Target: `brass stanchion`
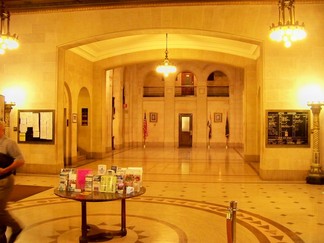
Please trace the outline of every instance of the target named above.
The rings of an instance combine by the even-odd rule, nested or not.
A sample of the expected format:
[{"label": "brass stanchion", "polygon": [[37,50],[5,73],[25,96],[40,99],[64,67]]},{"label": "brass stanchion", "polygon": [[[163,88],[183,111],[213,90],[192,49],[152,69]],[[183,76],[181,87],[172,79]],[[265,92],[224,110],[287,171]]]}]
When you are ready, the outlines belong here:
[{"label": "brass stanchion", "polygon": [[235,201],[231,201],[230,203],[230,207],[229,207],[226,215],[226,219],[227,237],[227,242],[230,243],[235,243],[236,241],[236,220],[237,202]]}]

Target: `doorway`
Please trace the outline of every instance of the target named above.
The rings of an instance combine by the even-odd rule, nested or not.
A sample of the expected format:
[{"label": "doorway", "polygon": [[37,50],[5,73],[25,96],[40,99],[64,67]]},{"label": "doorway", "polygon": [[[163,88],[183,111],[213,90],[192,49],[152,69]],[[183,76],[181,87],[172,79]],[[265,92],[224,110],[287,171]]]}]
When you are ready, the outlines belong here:
[{"label": "doorway", "polygon": [[179,114],[179,147],[192,147],[192,114]]},{"label": "doorway", "polygon": [[185,72],[181,73],[181,96],[193,96],[194,94],[194,77],[193,73],[188,72]]},{"label": "doorway", "polygon": [[63,102],[64,106],[63,113],[64,117],[63,118],[63,157],[64,167],[73,165],[72,164],[72,133],[71,114],[71,94],[69,86],[65,83],[64,86],[64,91]]}]

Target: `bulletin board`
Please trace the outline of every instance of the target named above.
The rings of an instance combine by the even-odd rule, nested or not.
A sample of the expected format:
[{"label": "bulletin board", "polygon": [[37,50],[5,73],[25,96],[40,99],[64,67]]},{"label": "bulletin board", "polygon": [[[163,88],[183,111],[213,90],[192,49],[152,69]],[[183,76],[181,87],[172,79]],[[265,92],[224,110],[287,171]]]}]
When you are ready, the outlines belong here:
[{"label": "bulletin board", "polygon": [[54,140],[55,110],[18,110],[18,143],[26,143],[49,144],[54,144]]},{"label": "bulletin board", "polygon": [[310,118],[310,110],[271,110],[267,111],[266,124],[267,134],[266,139],[266,143],[267,147],[310,147],[310,123],[309,125]]}]

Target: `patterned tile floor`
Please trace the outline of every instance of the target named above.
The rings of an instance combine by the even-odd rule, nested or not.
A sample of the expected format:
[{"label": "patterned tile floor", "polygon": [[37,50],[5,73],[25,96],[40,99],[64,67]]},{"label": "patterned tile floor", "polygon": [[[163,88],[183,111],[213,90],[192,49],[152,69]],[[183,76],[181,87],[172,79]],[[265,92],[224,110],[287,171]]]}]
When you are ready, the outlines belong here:
[{"label": "patterned tile floor", "polygon": [[[98,164],[115,165],[122,167],[135,166],[141,166],[144,170],[144,185],[147,191],[144,195],[127,201],[127,235],[123,237],[117,237],[108,242],[160,243],[187,242],[197,243],[204,242],[227,243],[226,228],[226,212],[231,201],[237,201],[238,205],[236,228],[236,242],[242,243],[251,242],[270,242],[283,243],[294,242],[317,243],[324,242],[324,185],[308,185],[303,181],[263,181],[258,177],[256,167],[244,162],[239,151],[234,149],[214,148],[209,149],[199,148],[182,149],[176,148],[153,148],[145,147],[118,151],[104,159],[93,162],[82,167],[96,170]],[[10,211],[25,227],[17,241],[23,243],[34,243],[79,242],[81,218],[81,208],[79,202],[56,197],[51,189],[9,205]],[[104,229],[120,229],[120,204],[117,200],[113,202],[88,203],[88,222]],[[56,187],[58,183],[58,176],[42,175],[27,175],[17,174],[15,184],[50,186]]]}]

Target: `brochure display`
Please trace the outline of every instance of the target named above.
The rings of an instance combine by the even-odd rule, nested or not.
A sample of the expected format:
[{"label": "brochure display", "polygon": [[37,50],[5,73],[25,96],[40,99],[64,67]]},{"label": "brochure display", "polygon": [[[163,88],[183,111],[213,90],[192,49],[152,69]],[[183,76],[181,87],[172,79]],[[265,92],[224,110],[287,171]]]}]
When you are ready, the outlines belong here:
[{"label": "brochure display", "polygon": [[102,165],[97,166],[99,167],[97,173],[90,169],[81,169],[65,168],[60,171],[58,190],[65,191],[74,191],[78,192],[85,191],[93,191],[108,192],[115,193],[113,192],[123,193],[125,190],[127,194],[134,191],[138,192],[142,186],[142,179],[143,171],[141,167],[137,167],[119,168],[114,166],[113,169],[108,170],[104,169]]},{"label": "brochure display", "polygon": [[[126,199],[136,197],[144,194],[146,190],[142,185],[142,168],[138,167],[124,168],[112,167],[112,169],[104,172],[102,165],[98,165],[98,172],[95,172],[89,169],[72,169],[70,168],[62,169],[59,178],[59,186],[54,190],[54,194],[60,197],[71,199],[81,202],[81,217],[82,221],[81,226],[82,234],[79,239],[79,243],[86,243],[96,241],[104,241],[112,239],[115,236],[126,236],[127,232],[126,227]],[[89,226],[87,223],[87,210],[86,206],[87,202],[104,202],[115,201],[120,199],[121,203],[121,229],[117,231],[104,231],[95,226]]]}]

